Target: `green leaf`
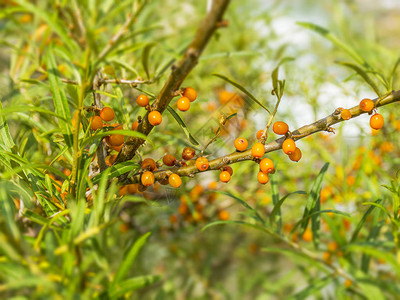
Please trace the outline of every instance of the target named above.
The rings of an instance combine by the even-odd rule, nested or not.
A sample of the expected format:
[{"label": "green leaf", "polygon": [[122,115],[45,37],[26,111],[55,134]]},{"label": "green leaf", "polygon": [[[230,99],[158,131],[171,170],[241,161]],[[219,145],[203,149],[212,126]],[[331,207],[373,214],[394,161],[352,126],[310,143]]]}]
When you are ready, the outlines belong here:
[{"label": "green leaf", "polygon": [[130,292],[153,284],[159,281],[162,277],[159,275],[147,275],[145,276],[140,276],[128,279],[122,282],[115,286],[110,287],[107,292],[110,299],[118,299],[128,292]]},{"label": "green leaf", "polygon": [[8,124],[4,116],[5,114],[1,101],[0,102],[0,143],[3,149],[9,152],[11,151],[15,144],[13,140],[9,131]]},{"label": "green leaf", "polygon": [[123,260],[119,266],[115,276],[112,283],[111,288],[116,288],[119,283],[120,285],[122,281],[128,272],[137,256],[141,248],[143,247],[151,233],[152,232],[148,232],[140,237],[133,245],[129,250],[127,254],[125,255]]},{"label": "green leaf", "polygon": [[[110,170],[108,174],[107,179],[109,179],[117,177],[130,171],[138,167],[139,165],[130,161],[126,161],[113,166],[106,170]],[[104,172],[99,174],[92,178],[93,183],[96,184],[99,182],[102,177]]]},{"label": "green leaf", "polygon": [[364,80],[375,92],[378,97],[382,96],[381,95],[377,86],[373,80],[369,77],[366,71],[365,71],[360,67],[355,64],[348,62],[344,62],[339,61],[335,62],[337,63],[352,69],[358,73]]},{"label": "green leaf", "polygon": [[312,280],[307,287],[302,290],[294,295],[288,298],[288,299],[292,300],[296,300],[305,299],[310,296],[315,294],[323,288],[332,282],[335,278],[335,276],[331,275],[329,275],[322,278],[319,278],[315,280]]},{"label": "green leaf", "polygon": [[188,140],[191,144],[196,146],[200,145],[198,141],[193,137],[189,131],[189,130],[184,122],[181,118],[174,110],[171,106],[168,105],[167,108],[168,111],[174,118],[180,126],[184,132]]},{"label": "green leaf", "polygon": [[63,89],[62,88],[63,84],[61,82],[53,52],[53,47],[49,46],[48,50],[46,52],[46,63],[48,72],[48,76],[50,87],[53,97],[53,101],[56,113],[63,118],[58,120],[63,133],[66,144],[71,148],[73,144],[71,127],[70,126],[71,122],[71,118],[70,111],[67,98]]},{"label": "green leaf", "polygon": [[238,83],[232,80],[225,76],[218,74],[215,73],[211,74],[222,79],[226,81],[240,90],[244,93],[252,100],[264,109],[271,115],[271,113],[269,109],[265,106],[248,91],[248,90]]},{"label": "green leaf", "polygon": [[272,234],[267,228],[254,224],[249,223],[242,221],[226,220],[228,221],[215,221],[204,226],[201,230],[202,231],[204,231],[209,228],[217,225],[236,224],[247,226],[261,231],[270,234]]},{"label": "green leaf", "polygon": [[[279,213],[280,215],[280,209],[284,201],[290,196],[294,194],[300,194],[304,195],[308,194],[304,191],[297,191],[290,193],[281,198],[275,205],[274,203],[274,207],[270,215],[270,223],[272,223],[274,221],[275,217],[275,215]],[[271,182],[271,190],[272,188],[272,180]]]},{"label": "green leaf", "polygon": [[82,147],[86,147],[89,144],[95,140],[103,137],[108,136],[111,134],[120,134],[120,135],[136,137],[147,141],[151,143],[147,136],[139,132],[130,130],[108,130],[110,131],[97,132],[93,135],[84,139],[82,142]]},{"label": "green leaf", "polygon": [[[341,211],[329,209],[325,209],[325,210],[314,211],[310,214],[305,217],[304,217],[297,222],[291,232],[294,232],[300,225],[306,223],[307,225],[308,220],[314,216],[319,215],[323,213],[331,213],[344,216],[348,218],[351,218],[351,216],[347,213]],[[302,232],[304,232],[303,230]]]},{"label": "green leaf", "polygon": [[[376,206],[375,205],[371,205],[365,213],[360,221],[357,225],[354,231],[350,240],[350,243],[356,242],[355,241],[367,218],[372,212]],[[374,203],[379,204],[381,201],[381,199],[379,199],[374,202]]]},{"label": "green leaf", "polygon": [[271,76],[273,87],[273,88],[275,91],[275,93],[278,93],[278,77],[279,67],[283,64],[290,61],[292,61],[295,59],[292,57],[285,57],[283,58],[282,58],[276,67],[273,71]]},{"label": "green leaf", "polygon": [[282,218],[281,214],[280,205],[278,207],[277,205],[279,201],[279,193],[278,184],[275,176],[271,176],[271,188],[272,198],[274,206],[274,212],[275,210],[273,217],[271,214],[270,219],[270,223],[275,222],[276,222],[277,227],[279,233],[280,232],[282,227]]},{"label": "green leaf", "polygon": [[157,44],[153,42],[148,44],[144,47],[142,54],[142,64],[148,79],[150,78],[149,65],[149,58],[151,49],[157,45]]},{"label": "green leaf", "polygon": [[322,185],[323,178],[329,166],[329,163],[325,163],[325,164],[321,169],[317,177],[314,182],[308,197],[302,219],[304,220],[301,226],[301,234],[302,232],[303,234],[306,229],[308,224],[308,220],[310,216],[314,211],[316,207],[320,197],[320,193]]}]

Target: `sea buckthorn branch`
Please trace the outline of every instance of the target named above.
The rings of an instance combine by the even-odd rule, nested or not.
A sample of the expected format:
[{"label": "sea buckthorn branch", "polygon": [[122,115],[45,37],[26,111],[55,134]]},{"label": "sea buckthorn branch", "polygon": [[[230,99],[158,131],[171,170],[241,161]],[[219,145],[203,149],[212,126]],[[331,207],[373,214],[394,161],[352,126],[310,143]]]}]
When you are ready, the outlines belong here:
[{"label": "sea buckthorn branch", "polygon": [[[332,125],[345,121],[345,120],[341,118],[340,112],[337,108],[332,114],[308,125],[303,126],[295,130],[291,134],[291,138],[294,140],[298,140],[320,131],[325,131],[332,132]],[[251,148],[242,152],[234,152],[216,159],[209,161],[209,167],[206,171],[218,170],[227,165],[242,161],[252,160],[254,159],[251,153]],[[205,172],[203,171],[199,171],[194,163],[181,167],[176,167],[169,169],[156,171],[154,174],[156,180],[162,180],[169,177],[172,173],[182,176],[192,176],[196,173]],[[377,98],[373,100],[374,104],[376,108],[400,101],[400,90],[396,91],[393,91],[382,98]],[[286,136],[280,138],[265,144],[264,147],[266,153],[278,150],[282,148],[282,145],[286,138]],[[369,113],[362,110],[359,105],[357,105],[349,109],[351,113],[351,118],[354,118],[362,114]],[[120,180],[123,183],[136,183],[140,182],[140,175],[134,175],[134,176]]]},{"label": "sea buckthorn branch", "polygon": [[[228,0],[214,0],[211,9],[201,23],[193,40],[185,52],[182,59],[177,64],[172,66],[172,71],[167,81],[151,107],[152,111],[164,112],[168,105],[176,94],[175,92],[180,89],[181,84],[198,62],[199,57],[217,28],[230,1]],[[130,137],[124,145],[116,159],[114,164],[126,161],[132,159],[138,149],[146,140],[134,137]],[[141,133],[145,134],[146,136],[150,133],[154,126],[149,123],[148,116],[151,112],[147,112],[142,121],[138,126],[136,130]]]}]

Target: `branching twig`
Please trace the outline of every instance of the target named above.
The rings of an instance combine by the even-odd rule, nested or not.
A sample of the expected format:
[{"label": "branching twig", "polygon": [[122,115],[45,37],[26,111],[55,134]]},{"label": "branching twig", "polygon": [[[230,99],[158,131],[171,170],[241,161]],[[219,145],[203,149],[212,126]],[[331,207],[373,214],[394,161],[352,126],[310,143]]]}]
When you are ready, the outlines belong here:
[{"label": "branching twig", "polygon": [[[302,127],[292,132],[294,141],[305,137],[320,131],[326,131],[334,124],[344,121],[336,111],[334,113],[311,124]],[[206,171],[218,170],[225,165],[248,160],[252,160],[251,149],[249,149],[243,152],[235,152],[213,160],[209,161],[209,169]],[[398,91],[394,91],[385,97],[380,99],[378,98],[374,100],[376,107],[387,105],[391,103],[398,102],[400,101],[400,90]],[[183,167],[178,169],[174,169],[173,173],[183,176],[193,176],[193,174],[201,172],[194,165]],[[286,137],[283,137],[265,144],[265,152],[267,153],[281,149],[283,143]],[[159,170],[155,175],[156,180],[167,177],[173,172],[170,170]],[[349,109],[353,118],[366,113],[360,109],[358,105]],[[135,183],[139,182],[140,176],[134,176],[128,179],[124,179],[122,183]]]}]

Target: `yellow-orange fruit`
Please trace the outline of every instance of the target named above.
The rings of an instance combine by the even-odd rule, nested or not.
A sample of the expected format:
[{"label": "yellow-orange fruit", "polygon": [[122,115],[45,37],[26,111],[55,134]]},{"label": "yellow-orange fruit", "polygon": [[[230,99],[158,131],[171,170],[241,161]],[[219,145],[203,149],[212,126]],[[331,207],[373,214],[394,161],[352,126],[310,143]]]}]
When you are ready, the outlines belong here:
[{"label": "yellow-orange fruit", "polygon": [[258,130],[256,134],[256,138],[259,140],[263,134],[264,132],[264,130]]},{"label": "yellow-orange fruit", "polygon": [[296,147],[296,145],[292,138],[291,140],[290,138],[284,141],[282,145],[282,148],[285,154],[290,155],[295,151]]},{"label": "yellow-orange fruit", "polygon": [[172,187],[177,188],[181,186],[182,182],[182,180],[179,175],[175,174],[171,174],[169,177],[169,183]]},{"label": "yellow-orange fruit", "polygon": [[156,111],[151,111],[148,116],[148,120],[151,125],[156,126],[160,124],[161,124],[162,120],[162,116],[160,112]]},{"label": "yellow-orange fruit", "polygon": [[229,212],[225,210],[222,210],[218,212],[218,218],[223,221],[229,220],[230,216]]},{"label": "yellow-orange fruit", "polygon": [[191,102],[195,101],[197,97],[197,93],[196,90],[190,87],[186,87],[184,91],[183,96],[188,98],[190,101]]},{"label": "yellow-orange fruit", "polygon": [[370,122],[370,127],[373,129],[378,130],[382,128],[384,124],[384,120],[383,116],[377,113],[372,116],[371,115]]},{"label": "yellow-orange fruit", "polygon": [[195,155],[195,150],[193,148],[189,147],[185,147],[182,152],[182,157],[184,160],[188,160],[192,159]]},{"label": "yellow-orange fruit", "polygon": [[138,126],[138,121],[134,121],[132,124],[132,130],[136,130],[136,129]]},{"label": "yellow-orange fruit", "polygon": [[207,170],[209,166],[209,162],[207,158],[203,157],[200,157],[196,159],[196,163],[195,163],[198,170],[203,171]]},{"label": "yellow-orange fruit", "polygon": [[110,134],[108,141],[109,139],[109,144],[112,146],[121,146],[124,142],[124,136],[122,135],[116,134],[112,134],[111,136]]},{"label": "yellow-orange fruit", "polygon": [[230,181],[229,180],[231,179],[231,176],[228,171],[222,171],[219,176],[219,177],[221,181],[226,183]]},{"label": "yellow-orange fruit", "polygon": [[269,178],[268,174],[261,171],[259,173],[258,171],[257,180],[260,182],[258,183],[264,184],[268,183],[269,179]]},{"label": "yellow-orange fruit", "polygon": [[145,171],[142,175],[141,178],[141,182],[143,186],[149,186],[153,184],[155,180],[154,174],[153,173],[149,171]]},{"label": "yellow-orange fruit", "polygon": [[371,111],[374,107],[374,102],[370,99],[366,98],[362,100],[361,101],[359,105],[360,109],[366,112],[367,112]]},{"label": "yellow-orange fruit", "polygon": [[189,98],[185,97],[182,97],[177,100],[177,106],[180,111],[185,111],[189,110],[190,106],[190,102]]},{"label": "yellow-orange fruit", "polygon": [[164,165],[169,166],[174,166],[176,161],[176,159],[173,155],[169,154],[165,154],[167,155],[164,155],[163,160]]},{"label": "yellow-orange fruit", "polygon": [[274,168],[274,164],[272,160],[268,158],[265,158],[260,161],[260,167],[261,171],[265,173],[269,173],[273,172]]},{"label": "yellow-orange fruit", "polygon": [[342,109],[344,110],[341,110],[341,118],[345,120],[349,120],[351,117],[352,116],[350,110],[346,109]]},{"label": "yellow-orange fruit", "polygon": [[252,156],[256,158],[261,158],[265,153],[265,148],[263,144],[261,143],[255,143],[252,148],[251,151]]},{"label": "yellow-orange fruit", "polygon": [[91,129],[95,131],[99,129],[102,129],[103,127],[103,121],[99,116],[95,116],[91,118],[90,123],[91,121],[90,125]]},{"label": "yellow-orange fruit", "polygon": [[246,150],[248,146],[248,143],[246,139],[240,137],[235,140],[234,145],[237,151],[241,152]]},{"label": "yellow-orange fruit", "polygon": [[110,107],[105,107],[101,110],[100,115],[101,119],[102,119],[107,122],[113,120],[115,116],[114,110]]},{"label": "yellow-orange fruit", "polygon": [[284,135],[288,132],[289,128],[287,124],[286,123],[281,121],[278,121],[273,124],[273,129],[274,133],[278,134],[279,135]]},{"label": "yellow-orange fruit", "polygon": [[142,94],[140,95],[136,98],[136,102],[139,106],[144,107],[148,105],[149,103],[149,99],[147,95]]},{"label": "yellow-orange fruit", "polygon": [[301,150],[297,147],[296,147],[293,153],[289,155],[289,157],[292,161],[296,161],[297,162],[301,159],[302,155],[302,154]]},{"label": "yellow-orange fruit", "polygon": [[152,172],[153,172],[157,169],[156,162],[151,158],[147,158],[145,159],[144,159],[141,165],[142,169],[144,170],[148,170]]}]

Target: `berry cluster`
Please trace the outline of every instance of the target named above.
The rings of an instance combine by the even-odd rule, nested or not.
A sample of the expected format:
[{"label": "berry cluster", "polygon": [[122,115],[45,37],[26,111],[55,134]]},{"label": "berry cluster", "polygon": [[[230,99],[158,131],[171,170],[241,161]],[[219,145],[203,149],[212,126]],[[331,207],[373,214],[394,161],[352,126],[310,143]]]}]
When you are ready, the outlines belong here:
[{"label": "berry cluster", "polygon": [[[378,130],[382,128],[384,124],[384,120],[383,116],[377,113],[376,110],[374,102],[370,99],[366,98],[360,101],[359,107],[362,111],[367,112],[368,112],[368,114],[372,115],[370,119],[370,127],[375,130]],[[352,116],[350,110],[341,108],[337,108],[340,112],[341,118],[344,120],[349,120]]]}]

